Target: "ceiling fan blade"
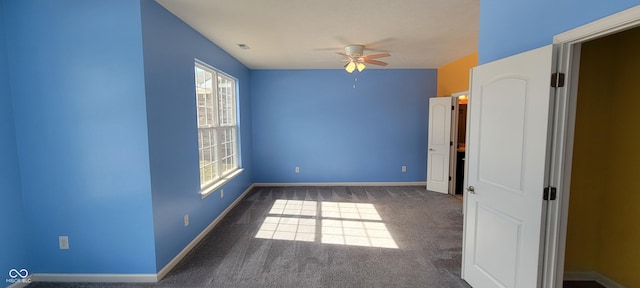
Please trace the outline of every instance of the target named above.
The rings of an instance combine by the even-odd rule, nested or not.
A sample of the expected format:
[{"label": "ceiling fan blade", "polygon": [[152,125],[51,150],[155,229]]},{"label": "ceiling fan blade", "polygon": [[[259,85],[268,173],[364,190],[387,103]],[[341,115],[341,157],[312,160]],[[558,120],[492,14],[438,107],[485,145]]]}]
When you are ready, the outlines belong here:
[{"label": "ceiling fan blade", "polygon": [[350,56],[346,54],[341,52],[337,52],[335,53],[343,56],[348,57]]},{"label": "ceiling fan blade", "polygon": [[374,59],[387,57],[392,56],[388,53],[383,53],[379,54],[374,54],[362,56],[365,58],[370,59]]},{"label": "ceiling fan blade", "polygon": [[387,66],[388,64],[388,63],[376,60],[370,59],[365,58],[364,61],[365,63],[374,64],[372,65]]}]

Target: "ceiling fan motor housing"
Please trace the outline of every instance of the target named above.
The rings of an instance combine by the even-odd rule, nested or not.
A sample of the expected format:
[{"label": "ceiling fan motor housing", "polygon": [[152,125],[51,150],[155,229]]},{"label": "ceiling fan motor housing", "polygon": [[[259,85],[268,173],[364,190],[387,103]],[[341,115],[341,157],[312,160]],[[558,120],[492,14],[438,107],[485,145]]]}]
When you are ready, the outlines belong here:
[{"label": "ceiling fan motor housing", "polygon": [[353,57],[359,57],[363,55],[364,53],[364,46],[362,45],[349,45],[345,47],[345,54],[346,54]]}]

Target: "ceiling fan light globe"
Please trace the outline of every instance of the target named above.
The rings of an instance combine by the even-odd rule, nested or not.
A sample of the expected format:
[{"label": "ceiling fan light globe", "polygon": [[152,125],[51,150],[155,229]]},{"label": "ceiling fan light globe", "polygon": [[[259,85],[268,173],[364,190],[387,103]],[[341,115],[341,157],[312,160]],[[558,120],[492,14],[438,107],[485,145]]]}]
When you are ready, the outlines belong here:
[{"label": "ceiling fan light globe", "polygon": [[358,72],[362,72],[366,67],[364,63],[357,63],[356,65]]},{"label": "ceiling fan light globe", "polygon": [[349,73],[352,73],[356,68],[356,64],[354,62],[350,62],[345,66],[345,70]]}]

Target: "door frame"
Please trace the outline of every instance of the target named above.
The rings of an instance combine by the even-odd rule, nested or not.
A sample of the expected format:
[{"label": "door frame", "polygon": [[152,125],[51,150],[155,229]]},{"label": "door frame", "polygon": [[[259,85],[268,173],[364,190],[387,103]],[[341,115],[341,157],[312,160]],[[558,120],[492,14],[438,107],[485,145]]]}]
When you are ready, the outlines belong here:
[{"label": "door frame", "polygon": [[448,194],[455,195],[456,170],[457,162],[457,152],[456,154],[458,137],[457,138],[458,128],[458,102],[457,97],[455,93],[450,95],[451,99],[452,110],[451,117],[450,140],[452,144],[449,150],[449,173],[450,177]]},{"label": "door frame", "polygon": [[551,155],[552,162],[550,163],[549,186],[558,188],[558,201],[547,201],[547,215],[546,220],[542,287],[562,287],[565,256],[572,163],[579,75],[579,64],[581,47],[582,43],[629,29],[640,25],[640,5],[639,5],[554,36],[553,43],[559,50],[557,66],[557,72],[565,74],[566,86],[556,89],[554,102]]}]

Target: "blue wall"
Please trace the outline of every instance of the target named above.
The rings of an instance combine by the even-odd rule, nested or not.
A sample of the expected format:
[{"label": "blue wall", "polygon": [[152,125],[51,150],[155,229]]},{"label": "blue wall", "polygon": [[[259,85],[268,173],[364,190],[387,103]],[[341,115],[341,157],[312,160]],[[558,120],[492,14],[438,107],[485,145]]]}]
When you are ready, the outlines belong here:
[{"label": "blue wall", "polygon": [[[198,33],[154,1],[142,0],[142,17],[144,60],[150,160],[157,263],[158,270],[162,268],[174,257],[244,191],[252,184],[251,129],[250,74],[249,69]],[[194,71],[194,58],[196,58],[236,78],[239,85],[240,124],[243,173],[224,186],[225,196],[222,200],[218,191],[203,200],[200,196],[196,117],[196,107]],[[183,219],[185,214],[190,214],[190,225],[184,228]]]},{"label": "blue wall", "polygon": [[[254,141],[254,181],[258,183],[303,182],[401,182],[426,181],[426,161],[428,98],[436,95],[436,70],[378,70],[370,69],[359,73],[349,74],[342,70],[260,70],[252,72],[252,101]],[[401,173],[401,165],[407,165],[407,173]],[[300,166],[300,174],[295,174],[295,166]]]},{"label": "blue wall", "polygon": [[[140,4],[135,1],[123,0],[85,1],[79,0],[29,1],[3,1],[3,19],[7,28],[6,41],[13,93],[15,123],[28,234],[32,273],[156,273],[148,148],[140,15]],[[58,235],[69,235],[70,250],[58,250]]]},{"label": "blue wall", "polygon": [[493,1],[480,1],[479,54],[479,63],[481,64],[547,45],[552,43],[554,35],[570,30],[598,19],[634,6],[640,4],[640,0],[619,0],[613,1],[591,0],[545,0],[527,1],[493,0]]},{"label": "blue wall", "polygon": [[[0,204],[0,250],[0,286],[4,287],[9,284],[4,282],[10,269],[32,269],[28,264],[28,258],[25,231],[26,223],[24,218],[18,158],[14,125],[12,103],[10,91],[9,73],[6,54],[4,22],[0,20]],[[0,2],[0,15],[3,15],[3,3]]]}]

